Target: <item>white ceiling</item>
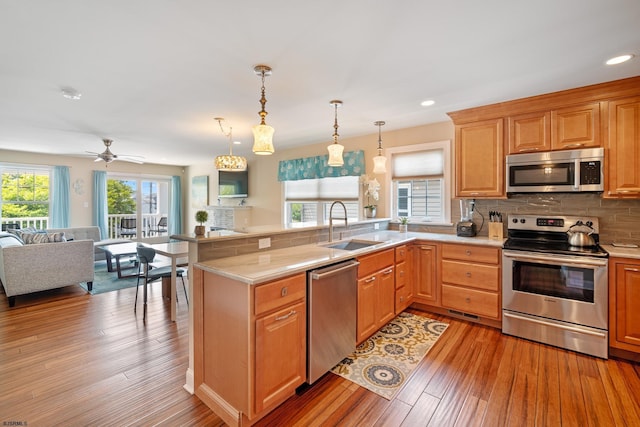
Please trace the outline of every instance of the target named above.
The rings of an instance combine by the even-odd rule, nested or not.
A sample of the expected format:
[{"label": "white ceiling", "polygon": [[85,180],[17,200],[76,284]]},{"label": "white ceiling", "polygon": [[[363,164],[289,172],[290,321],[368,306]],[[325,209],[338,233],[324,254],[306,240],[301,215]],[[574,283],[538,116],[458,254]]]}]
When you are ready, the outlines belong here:
[{"label": "white ceiling", "polygon": [[[274,75],[266,78],[267,122],[275,128],[275,149],[332,141],[334,112],[331,99],[344,101],[338,113],[340,139],[378,133],[373,121],[386,120],[385,131],[447,120],[446,112],[512,99],[640,75],[640,0],[449,0],[322,0],[225,1],[221,0],[0,0],[0,149],[80,155],[88,151],[103,151],[102,138],[111,138],[113,153],[144,156],[146,162],[179,165],[199,164],[228,151],[228,141],[221,133],[213,117],[224,116],[241,144],[233,152],[251,157],[251,127],[259,122],[260,79],[252,70],[257,63],[272,66]],[[623,53],[635,53],[635,59],[618,66],[604,66],[605,59]],[[61,87],[73,87],[83,94],[79,101],[62,98]],[[429,108],[419,106],[427,98],[437,102]]]}]

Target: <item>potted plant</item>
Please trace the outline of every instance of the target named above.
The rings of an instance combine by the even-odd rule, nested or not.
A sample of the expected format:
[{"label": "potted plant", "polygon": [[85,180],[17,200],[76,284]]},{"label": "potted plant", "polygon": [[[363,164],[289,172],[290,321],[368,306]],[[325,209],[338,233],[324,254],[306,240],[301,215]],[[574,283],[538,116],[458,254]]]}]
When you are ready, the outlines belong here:
[{"label": "potted plant", "polygon": [[377,205],[373,202],[379,200],[379,194],[380,184],[376,178],[370,179],[366,174],[361,177],[362,182],[365,187],[365,193],[367,203],[364,207],[364,214],[366,218],[372,218],[376,217]]},{"label": "potted plant", "polygon": [[406,217],[399,217],[399,231],[402,232],[407,232],[408,230],[408,218]]},{"label": "potted plant", "polygon": [[195,232],[196,236],[203,236],[205,233],[206,228],[203,224],[208,220],[208,214],[205,210],[200,210],[196,212],[195,217],[196,221],[201,225],[196,226],[195,228]]}]

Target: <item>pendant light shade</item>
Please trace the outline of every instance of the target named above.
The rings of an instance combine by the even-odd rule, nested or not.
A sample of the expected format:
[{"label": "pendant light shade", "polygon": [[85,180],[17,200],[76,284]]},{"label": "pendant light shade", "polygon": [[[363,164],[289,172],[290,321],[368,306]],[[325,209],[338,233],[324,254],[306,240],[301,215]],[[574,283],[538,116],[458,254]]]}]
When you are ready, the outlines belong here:
[{"label": "pendant light shade", "polygon": [[379,130],[378,145],[378,155],[373,158],[374,164],[373,174],[381,174],[386,173],[386,158],[382,154],[381,126],[382,126],[386,123],[383,121],[375,121],[374,125],[378,126]]},{"label": "pendant light shade", "polygon": [[245,157],[233,155],[232,150],[233,143],[232,130],[230,126],[228,133],[224,131],[222,124],[223,118],[215,118],[218,122],[222,133],[229,138],[229,155],[221,155],[216,157],[214,161],[215,167],[219,170],[237,172],[247,170],[247,161]]},{"label": "pendant light shade", "polygon": [[337,100],[333,100],[329,103],[334,106],[335,110],[334,129],[333,140],[334,140],[333,144],[327,146],[329,154],[328,165],[336,167],[339,166],[343,166],[344,164],[343,156],[344,146],[338,143],[338,130],[337,111],[338,107],[342,105],[342,101]]},{"label": "pendant light shade", "polygon": [[262,82],[260,103],[262,108],[259,114],[261,118],[260,124],[253,126],[254,142],[252,150],[256,155],[270,155],[275,152],[272,140],[275,131],[274,128],[266,124],[265,119],[266,115],[268,114],[265,109],[265,105],[267,101],[265,95],[265,85],[264,87],[265,76],[271,75],[272,70],[269,66],[263,65],[259,65],[254,68],[255,73],[261,77]]}]

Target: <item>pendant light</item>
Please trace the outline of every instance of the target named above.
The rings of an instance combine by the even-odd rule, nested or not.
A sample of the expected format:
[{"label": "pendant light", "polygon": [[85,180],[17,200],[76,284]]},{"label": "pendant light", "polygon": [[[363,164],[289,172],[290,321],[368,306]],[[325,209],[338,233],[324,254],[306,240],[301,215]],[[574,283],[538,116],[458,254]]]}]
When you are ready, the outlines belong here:
[{"label": "pendant light", "polygon": [[378,155],[373,158],[374,164],[373,174],[381,174],[386,173],[386,158],[382,154],[381,126],[385,125],[385,121],[375,121],[374,125],[378,126],[379,130],[378,145]]},{"label": "pendant light", "polygon": [[334,142],[327,147],[329,153],[328,166],[343,166],[344,162],[342,153],[343,155],[344,146],[338,143],[338,130],[337,111],[338,107],[342,105],[342,101],[338,100],[333,100],[329,103],[334,106],[335,110],[334,131],[333,138]]},{"label": "pendant light", "polygon": [[262,108],[259,114],[261,118],[260,124],[253,126],[254,141],[253,152],[258,155],[270,155],[274,153],[274,148],[272,140],[275,131],[274,128],[266,124],[265,119],[266,115],[268,114],[265,109],[265,105],[267,101],[265,95],[265,85],[264,87],[265,76],[271,75],[272,70],[269,66],[263,65],[257,65],[254,69],[255,73],[260,76],[262,80],[261,95],[260,101]]},{"label": "pendant light", "polygon": [[245,171],[247,168],[247,161],[245,157],[233,155],[232,148],[233,144],[232,127],[230,127],[228,133],[224,131],[222,124],[223,118],[213,118],[218,121],[222,133],[229,138],[229,155],[221,155],[216,157],[214,161],[217,170],[236,172]]}]

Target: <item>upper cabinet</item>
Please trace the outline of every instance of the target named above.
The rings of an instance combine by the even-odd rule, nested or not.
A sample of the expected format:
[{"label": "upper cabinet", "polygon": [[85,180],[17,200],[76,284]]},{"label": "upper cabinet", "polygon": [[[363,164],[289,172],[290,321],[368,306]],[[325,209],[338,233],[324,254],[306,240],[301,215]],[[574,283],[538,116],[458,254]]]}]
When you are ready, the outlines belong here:
[{"label": "upper cabinet", "polygon": [[608,106],[609,114],[609,120],[608,173],[608,179],[605,197],[615,197],[640,198],[640,96],[610,101]]},{"label": "upper cabinet", "polygon": [[598,147],[605,147],[605,162],[608,166],[605,197],[619,197],[640,198],[640,109],[638,100],[640,96],[640,76],[463,110],[448,113],[455,125],[455,196],[461,198],[506,198],[504,172],[505,154],[513,154]]},{"label": "upper cabinet", "polygon": [[503,130],[503,119],[496,119],[479,122],[459,125],[456,126],[455,148],[456,197],[477,198],[500,198],[505,196],[504,185],[504,153]]},{"label": "upper cabinet", "polygon": [[508,154],[515,154],[544,151],[597,147],[601,146],[600,125],[600,103],[591,103],[546,111],[508,116]]}]

